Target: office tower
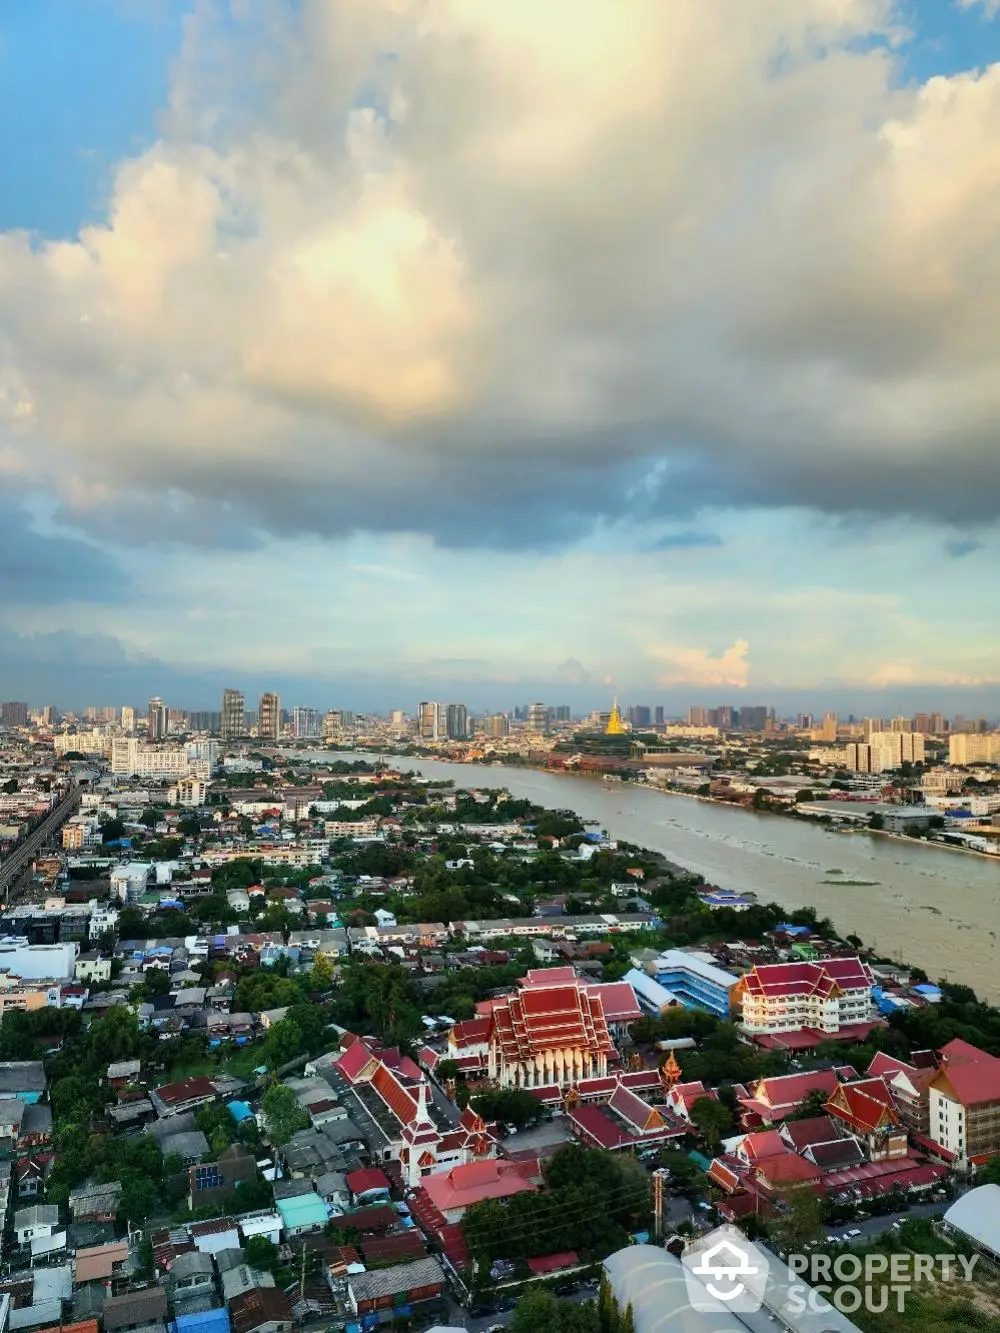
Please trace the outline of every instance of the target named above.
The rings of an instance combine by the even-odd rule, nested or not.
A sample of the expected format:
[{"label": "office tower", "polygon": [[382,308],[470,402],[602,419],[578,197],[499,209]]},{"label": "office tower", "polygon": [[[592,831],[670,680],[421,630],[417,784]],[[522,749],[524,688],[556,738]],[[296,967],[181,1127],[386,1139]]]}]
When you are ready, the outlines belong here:
[{"label": "office tower", "polygon": [[164,740],[167,734],[168,724],[168,710],[162,699],[157,696],[149,700],[147,712],[147,739],[150,743]]},{"label": "office tower", "polygon": [[688,708],[687,717],[688,724],[691,726],[702,727],[713,725],[710,716],[710,711],[707,707],[701,706],[692,706]]},{"label": "office tower", "polygon": [[943,717],[940,713],[932,713],[930,716],[928,730],[932,735],[942,735],[947,729],[947,725]]},{"label": "office tower", "polygon": [[569,723],[572,718],[571,706],[567,705],[558,705],[555,710],[555,721],[558,723]]},{"label": "office tower", "polygon": [[10,728],[27,726],[29,710],[27,702],[13,701],[0,703],[0,724]]},{"label": "office tower", "polygon": [[43,725],[49,727],[55,725],[59,717],[59,712],[55,705],[45,705],[42,710],[41,719]]},{"label": "office tower", "polygon": [[837,740],[838,724],[838,715],[834,712],[826,712],[820,730],[819,740],[833,742]]},{"label": "office tower", "polygon": [[739,710],[739,726],[742,730],[762,732],[765,728],[768,718],[768,711],[767,706],[742,706]]},{"label": "office tower", "polygon": [[502,713],[493,715],[488,719],[487,732],[492,739],[501,739],[509,735],[510,725],[508,716]]},{"label": "office tower", "polygon": [[319,735],[321,724],[321,716],[318,710],[310,707],[298,706],[292,710],[292,726],[294,736],[299,739],[313,738]]},{"label": "office tower", "polygon": [[911,724],[910,729],[915,732],[926,734],[932,733],[931,715],[927,713],[916,713],[911,720]]},{"label": "office tower", "polygon": [[710,711],[710,723],[722,730],[731,730],[733,727],[733,707],[730,705],[722,705],[717,708]]},{"label": "office tower", "polygon": [[798,718],[798,728],[804,730],[812,730],[814,726],[814,716],[810,713],[801,713]]},{"label": "office tower", "polygon": [[446,728],[448,739],[467,740],[469,732],[467,707],[463,704],[448,704],[446,712]]},{"label": "office tower", "polygon": [[421,701],[418,706],[418,726],[417,733],[420,740],[431,741],[447,738],[447,705],[438,703],[434,701]]},{"label": "office tower", "polygon": [[528,731],[541,734],[548,730],[548,711],[545,704],[536,702],[528,706],[526,719]]},{"label": "office tower", "polygon": [[627,716],[630,724],[634,729],[641,728],[648,728],[651,724],[651,710],[649,706],[641,705],[634,705],[629,707]]},{"label": "office tower", "polygon": [[664,706],[660,705],[655,707],[654,714],[654,725],[657,727],[661,727],[665,725],[665,713]]},{"label": "office tower", "polygon": [[892,720],[890,726],[891,731],[897,733],[908,733],[913,731],[913,724],[910,718],[896,716]]},{"label": "office tower", "polygon": [[235,689],[224,689],[222,699],[220,732],[223,740],[231,741],[242,737],[246,734],[245,701],[243,693]]},{"label": "office tower", "polygon": [[128,706],[123,706],[121,712],[121,725],[124,732],[128,735],[134,735],[136,728],[136,719],[134,707]]},{"label": "office tower", "polygon": [[206,710],[192,711],[189,715],[189,729],[193,732],[219,732],[221,727],[221,715],[219,711]]},{"label": "office tower", "polygon": [[258,738],[275,742],[279,739],[280,731],[280,700],[278,694],[273,692],[261,693],[258,710],[257,729]]}]

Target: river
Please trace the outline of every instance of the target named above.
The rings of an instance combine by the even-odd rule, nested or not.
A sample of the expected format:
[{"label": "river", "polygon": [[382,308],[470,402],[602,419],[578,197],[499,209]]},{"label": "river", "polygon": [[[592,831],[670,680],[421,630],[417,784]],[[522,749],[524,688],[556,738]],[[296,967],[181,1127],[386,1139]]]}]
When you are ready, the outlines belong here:
[{"label": "river", "polygon": [[[822,826],[627,784],[512,767],[449,763],[413,757],[384,756],[388,762],[437,780],[450,779],[459,787],[506,787],[513,795],[549,807],[574,809],[584,820],[596,820],[610,835],[657,851],[722,887],[755,893],[761,901],[773,901],[788,909],[809,906],[831,919],[841,933],[856,933],[877,953],[923,967],[932,978],[966,983],[991,1002],[1000,1002],[1000,978],[997,927],[1000,898],[1000,862],[926,844],[865,833],[839,833]],[[328,762],[349,755],[327,751],[287,751],[288,756]]]}]

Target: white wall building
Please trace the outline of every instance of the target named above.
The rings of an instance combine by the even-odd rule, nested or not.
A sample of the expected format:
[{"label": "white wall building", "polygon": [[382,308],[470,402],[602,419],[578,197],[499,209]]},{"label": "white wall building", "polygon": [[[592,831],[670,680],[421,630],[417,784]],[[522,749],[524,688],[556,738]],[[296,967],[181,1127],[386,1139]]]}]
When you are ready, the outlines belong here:
[{"label": "white wall building", "polygon": [[0,970],[24,980],[70,980],[74,975],[77,947],[74,942],[30,945],[25,937],[8,936],[0,939]]}]

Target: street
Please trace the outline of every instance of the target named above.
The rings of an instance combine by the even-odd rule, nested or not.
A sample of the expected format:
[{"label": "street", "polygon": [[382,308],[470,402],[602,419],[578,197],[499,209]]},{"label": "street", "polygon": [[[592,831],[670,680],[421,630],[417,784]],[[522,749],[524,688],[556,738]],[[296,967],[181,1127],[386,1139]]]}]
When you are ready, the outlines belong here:
[{"label": "street", "polygon": [[28,869],[36,854],[66,821],[78,806],[82,797],[82,789],[74,786],[45,818],[42,822],[0,865],[0,898],[4,897],[22,873]]}]

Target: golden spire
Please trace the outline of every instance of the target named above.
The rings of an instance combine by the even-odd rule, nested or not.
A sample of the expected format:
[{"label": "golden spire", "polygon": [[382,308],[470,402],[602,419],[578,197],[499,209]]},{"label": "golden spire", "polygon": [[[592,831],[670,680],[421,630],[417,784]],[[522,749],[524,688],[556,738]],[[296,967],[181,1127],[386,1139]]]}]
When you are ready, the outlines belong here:
[{"label": "golden spire", "polygon": [[681,1077],[681,1069],[675,1057],[673,1050],[671,1049],[667,1060],[661,1068],[661,1078],[665,1086],[669,1088],[675,1086],[679,1081]]},{"label": "golden spire", "polygon": [[622,718],[618,703],[615,697],[605,733],[607,735],[621,735],[625,734],[625,729]]}]

